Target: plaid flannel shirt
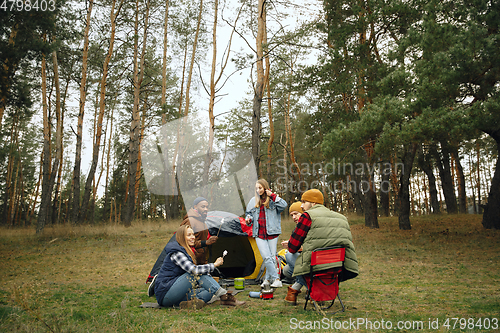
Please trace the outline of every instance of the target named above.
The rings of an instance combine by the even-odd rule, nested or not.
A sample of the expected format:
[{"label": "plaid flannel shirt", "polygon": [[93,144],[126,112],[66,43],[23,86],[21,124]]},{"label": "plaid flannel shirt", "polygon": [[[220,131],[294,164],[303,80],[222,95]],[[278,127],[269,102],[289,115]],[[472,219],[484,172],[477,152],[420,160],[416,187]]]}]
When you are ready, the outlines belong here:
[{"label": "plaid flannel shirt", "polygon": [[208,274],[214,271],[215,267],[213,263],[206,264],[202,265],[195,265],[184,253],[180,252],[174,252],[169,258],[177,265],[181,267],[185,271],[194,275],[199,275]]},{"label": "plaid flannel shirt", "polygon": [[[274,239],[275,238],[279,236],[277,235],[268,235],[267,231],[266,220],[265,210],[264,205],[261,205],[260,208],[258,223],[259,228],[258,229],[258,233],[257,237],[261,239],[268,240]],[[273,193],[270,197],[270,200],[275,201],[276,199],[276,194]]]},{"label": "plaid flannel shirt", "polygon": [[301,216],[289,240],[288,249],[290,253],[296,253],[301,247],[304,241],[311,226],[312,221],[308,213],[304,212]]}]

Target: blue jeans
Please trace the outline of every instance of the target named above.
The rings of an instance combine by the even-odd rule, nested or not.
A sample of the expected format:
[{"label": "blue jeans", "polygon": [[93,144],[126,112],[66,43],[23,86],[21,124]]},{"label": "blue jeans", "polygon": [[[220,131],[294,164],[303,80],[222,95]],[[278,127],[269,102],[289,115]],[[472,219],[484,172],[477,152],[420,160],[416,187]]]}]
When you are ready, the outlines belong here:
[{"label": "blue jeans", "polygon": [[279,277],[276,266],[277,268],[276,258],[278,237],[270,240],[266,240],[256,237],[255,240],[260,253],[263,260],[263,264],[266,269],[266,273],[264,279],[270,281],[271,283],[275,280],[280,278]]},{"label": "blue jeans", "polygon": [[[286,260],[286,265],[284,269],[283,270],[283,274],[289,278],[292,278],[295,265],[295,263],[300,254],[299,252],[293,253],[287,252],[285,256]],[[304,276],[296,276],[295,279],[296,282],[301,284],[302,285],[307,287],[306,282],[304,278]]]},{"label": "blue jeans", "polygon": [[283,268],[283,273],[286,277],[291,278],[292,278],[295,265],[295,263],[300,254],[299,252],[293,253],[291,253],[287,251],[285,255],[286,263],[286,265],[284,269]]},{"label": "blue jeans", "polygon": [[200,276],[195,276],[189,273],[185,273],[179,277],[170,288],[164,297],[161,305],[164,307],[170,307],[179,305],[180,302],[189,300],[195,297],[204,301],[205,303],[209,301],[216,292],[221,287],[210,275],[204,274]]},{"label": "blue jeans", "polygon": [[304,277],[306,276],[304,275],[299,275],[301,276],[296,276],[296,282],[297,282],[303,286],[307,286],[305,287],[308,288],[310,287],[308,286]]}]

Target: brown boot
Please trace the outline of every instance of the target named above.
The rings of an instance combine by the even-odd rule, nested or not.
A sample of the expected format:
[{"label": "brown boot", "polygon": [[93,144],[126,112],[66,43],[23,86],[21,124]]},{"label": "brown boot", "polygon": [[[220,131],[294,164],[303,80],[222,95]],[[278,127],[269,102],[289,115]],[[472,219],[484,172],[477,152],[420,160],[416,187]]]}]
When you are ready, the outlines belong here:
[{"label": "brown boot", "polygon": [[237,301],[233,295],[229,292],[220,297],[220,303],[221,305],[230,306],[240,306],[245,304],[247,302],[241,301]]},{"label": "brown boot", "polygon": [[296,290],[294,289],[289,286],[288,289],[285,299],[286,302],[292,305],[297,305],[297,296],[300,292],[300,290]]}]

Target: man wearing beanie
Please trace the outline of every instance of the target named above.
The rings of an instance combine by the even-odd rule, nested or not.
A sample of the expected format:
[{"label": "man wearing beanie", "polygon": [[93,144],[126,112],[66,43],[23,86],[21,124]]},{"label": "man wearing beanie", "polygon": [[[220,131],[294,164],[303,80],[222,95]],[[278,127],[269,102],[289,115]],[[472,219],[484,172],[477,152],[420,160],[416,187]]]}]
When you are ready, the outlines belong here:
[{"label": "man wearing beanie", "polygon": [[[344,269],[339,275],[339,282],[340,282],[356,277],[359,273],[358,264],[349,224],[346,217],[336,212],[331,211],[323,205],[324,201],[323,194],[318,189],[312,189],[303,193],[301,199],[303,211],[291,236],[288,242],[288,249],[290,253],[297,253],[302,246],[302,252],[299,256],[301,260],[296,260],[293,276],[296,277],[299,284],[306,286],[304,275],[308,275],[310,271],[311,253],[316,249],[333,246],[345,247],[345,251]],[[289,289],[286,299],[288,303],[296,304],[296,297],[301,289],[294,284]],[[335,263],[330,267],[324,267],[321,269],[327,269],[335,267]]]},{"label": "man wearing beanie", "polygon": [[207,199],[203,197],[198,197],[193,202],[193,206],[186,215],[181,225],[189,225],[193,229],[195,237],[196,263],[198,265],[206,264],[208,261],[208,251],[207,246],[213,244],[217,241],[218,237],[209,235],[208,228],[205,222],[207,216],[209,203]]},{"label": "man wearing beanie", "polygon": [[[285,297],[285,301],[293,305],[296,305],[296,300],[298,292],[299,293],[302,286],[297,280],[296,278],[293,278],[293,273],[295,265],[296,260],[300,254],[301,250],[293,253],[286,251],[285,257],[286,261],[286,265],[282,271],[284,276],[294,281],[293,285],[288,287],[287,297]],[[289,213],[293,220],[297,224],[303,212],[301,205],[303,204],[299,201],[297,201],[290,205],[289,209]],[[283,241],[281,244],[283,247],[288,248],[288,241]]]},{"label": "man wearing beanie", "polygon": [[299,201],[295,202],[289,207],[289,213],[295,223],[298,223],[298,221],[303,212],[304,212],[301,206],[303,204]]}]

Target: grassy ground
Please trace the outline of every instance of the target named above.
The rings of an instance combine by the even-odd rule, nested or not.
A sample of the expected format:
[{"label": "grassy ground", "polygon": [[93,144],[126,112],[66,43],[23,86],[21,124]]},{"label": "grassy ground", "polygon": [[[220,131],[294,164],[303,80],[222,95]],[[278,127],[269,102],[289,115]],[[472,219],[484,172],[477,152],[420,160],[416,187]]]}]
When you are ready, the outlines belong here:
[{"label": "grassy ground", "polygon": [[[483,230],[480,221],[481,217],[472,215],[414,217],[411,231],[399,231],[397,218],[380,218],[380,230],[367,229],[362,219],[351,217],[350,222],[360,266],[360,276],[341,285],[340,292],[347,309],[345,313],[321,315],[311,310],[303,311],[304,298],[302,293],[297,307],[288,306],[282,301],[286,293],[286,288],[277,289],[273,301],[248,298],[248,290],[258,291],[257,286],[247,287],[245,291],[237,295],[237,299],[248,301],[245,308],[226,308],[213,304],[200,310],[150,309],[138,308],[144,302],[153,302],[154,298],[147,298],[145,280],[158,255],[178,224],[159,222],[138,222],[128,229],[120,226],[47,228],[43,237],[35,236],[32,229],[0,229],[0,332],[31,332],[242,332],[334,331],[339,328],[345,332],[384,332],[389,331],[420,332],[500,332],[500,231]],[[295,224],[288,219],[282,222],[284,231],[280,239],[287,239]]]}]

